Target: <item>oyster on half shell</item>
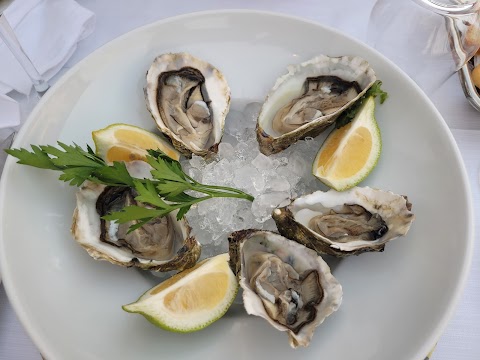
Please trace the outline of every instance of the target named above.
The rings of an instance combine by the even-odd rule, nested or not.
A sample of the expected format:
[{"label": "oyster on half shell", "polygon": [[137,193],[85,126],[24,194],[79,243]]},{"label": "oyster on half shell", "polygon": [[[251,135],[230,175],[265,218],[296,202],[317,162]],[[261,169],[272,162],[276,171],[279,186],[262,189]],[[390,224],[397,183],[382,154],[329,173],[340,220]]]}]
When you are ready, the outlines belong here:
[{"label": "oyster on half shell", "polygon": [[[129,234],[128,229],[134,222],[120,224],[102,219],[102,216],[114,211],[118,211],[129,205],[145,206],[135,200],[136,194],[134,189],[126,187],[107,186],[90,182],[85,182],[76,193],[77,204],[73,217],[71,231],[75,239],[93,258],[106,260],[114,264],[130,267],[134,266],[144,269],[163,271],[182,270],[194,266],[200,255],[200,245],[190,233],[190,227],[185,219],[177,221],[175,211],[164,217],[154,219]],[[149,165],[141,161],[127,162],[127,168],[132,175],[138,178],[148,177],[149,171]],[[146,176],[141,176],[142,172]]]},{"label": "oyster on half shell", "polygon": [[240,285],[243,289],[243,301],[247,313],[265,318],[275,328],[288,333],[290,345],[294,348],[301,346],[308,346],[313,335],[315,328],[323,322],[325,318],[338,309],[342,300],[342,287],[331,273],[328,265],[313,251],[304,246],[273,232],[250,229],[234,232],[229,237],[230,265],[235,274],[239,277]]},{"label": "oyster on half shell", "polygon": [[258,117],[257,126],[257,138],[262,154],[269,155],[282,151],[297,141],[308,136],[315,137],[332,124],[339,115],[363,95],[375,82],[376,77],[368,62],[359,57],[353,56],[332,57],[321,55],[298,65],[293,65],[288,68],[288,73],[279,78],[267,96]]},{"label": "oyster on half shell", "polygon": [[187,53],[169,53],[158,56],[151,65],[146,76],[147,83],[144,90],[147,107],[160,130],[171,140],[176,149],[186,156],[191,156],[192,153],[201,156],[206,156],[212,153],[216,153],[223,134],[225,120],[230,104],[230,90],[222,73],[210,64]]},{"label": "oyster on half shell", "polygon": [[319,191],[295,199],[289,205],[273,210],[272,215],[279,231],[283,236],[296,241],[322,254],[327,254],[341,257],[358,254],[369,251],[383,251],[386,243],[407,233],[414,219],[414,215],[411,211],[411,205],[405,196],[397,195],[391,192],[374,189],[367,187],[355,187],[347,191],[339,192],[332,190],[325,192]]}]

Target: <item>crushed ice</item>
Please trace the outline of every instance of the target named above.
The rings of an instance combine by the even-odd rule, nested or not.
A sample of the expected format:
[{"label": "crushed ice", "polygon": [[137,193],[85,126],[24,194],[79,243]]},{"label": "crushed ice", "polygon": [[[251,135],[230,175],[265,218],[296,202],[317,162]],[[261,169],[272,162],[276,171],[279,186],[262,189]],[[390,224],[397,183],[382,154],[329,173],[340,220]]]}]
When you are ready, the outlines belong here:
[{"label": "crushed ice", "polygon": [[216,198],[202,202],[188,212],[186,216],[198,241],[202,244],[202,259],[228,250],[227,236],[233,231],[250,228],[269,230],[277,230],[271,214],[274,207],[287,205],[292,198],[321,189],[327,190],[311,173],[311,166],[324,137],[310,138],[299,141],[284,151],[267,157],[260,152],[255,134],[256,120],[262,103],[252,102],[237,110],[230,110],[226,120],[224,134],[216,157],[207,161],[195,155],[190,159],[183,159],[181,163],[184,171],[196,180],[206,184],[227,186],[238,188],[254,196],[254,202],[232,198]]}]

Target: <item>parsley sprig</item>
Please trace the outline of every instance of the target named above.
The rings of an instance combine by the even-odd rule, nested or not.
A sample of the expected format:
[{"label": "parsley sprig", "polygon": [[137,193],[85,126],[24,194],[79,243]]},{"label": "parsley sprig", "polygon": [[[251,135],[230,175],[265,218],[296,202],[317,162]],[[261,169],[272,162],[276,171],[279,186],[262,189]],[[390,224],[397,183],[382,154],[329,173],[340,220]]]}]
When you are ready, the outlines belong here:
[{"label": "parsley sprig", "polygon": [[[136,221],[138,222],[130,227],[129,231],[135,230],[154,218],[164,216],[173,211],[178,210],[177,219],[181,219],[194,204],[216,197],[238,198],[254,201],[252,196],[238,189],[227,187],[201,184],[183,172],[180,163],[170,158],[160,151],[148,150],[147,163],[152,167],[151,174],[153,179],[140,179],[130,176],[124,162],[115,162],[110,166],[88,146],[86,151],[76,144],[68,145],[58,141],[58,147],[31,145],[32,151],[23,148],[19,149],[5,149],[7,153],[19,159],[17,163],[44,169],[54,170],[62,172],[59,179],[73,186],[81,186],[85,181],[89,181],[110,186],[124,186],[133,187],[138,194],[135,199],[140,202],[149,206],[145,207],[136,205],[127,206],[123,210],[103,216],[107,220],[114,220],[120,223]],[[204,195],[197,197],[186,193],[193,191]]]},{"label": "parsley sprig", "polygon": [[342,127],[346,125],[351,122],[357,113],[368,98],[372,96],[375,97],[379,96],[380,104],[384,103],[388,97],[388,93],[381,89],[382,81],[378,80],[373,83],[373,84],[366,92],[363,96],[358,99],[351,107],[346,110],[337,118],[335,126],[337,129]]}]

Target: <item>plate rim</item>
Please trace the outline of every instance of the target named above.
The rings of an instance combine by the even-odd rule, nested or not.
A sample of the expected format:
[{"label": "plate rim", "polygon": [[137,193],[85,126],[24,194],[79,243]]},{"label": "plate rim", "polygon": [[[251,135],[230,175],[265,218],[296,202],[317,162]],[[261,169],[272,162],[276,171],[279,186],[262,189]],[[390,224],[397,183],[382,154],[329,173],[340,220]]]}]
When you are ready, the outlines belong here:
[{"label": "plate rim", "polygon": [[[17,148],[25,136],[43,106],[57,91],[67,81],[92,58],[103,52],[108,52],[110,48],[121,42],[126,38],[151,28],[174,22],[192,19],[198,17],[242,14],[247,15],[252,14],[287,19],[314,26],[341,36],[366,47],[390,66],[394,68],[405,77],[409,84],[418,90],[422,97],[422,102],[426,104],[434,114],[453,148],[455,157],[459,166],[461,182],[465,191],[465,196],[467,208],[467,235],[465,251],[466,257],[462,267],[455,291],[449,302],[447,311],[442,314],[439,322],[423,345],[419,350],[418,359],[422,359],[434,348],[452,317],[464,292],[473,259],[474,233],[474,212],[471,187],[466,167],[455,139],[450,129],[441,114],[430,99],[416,83],[398,66],[389,59],[367,43],[328,25],[299,16],[273,11],[246,9],[216,9],[212,10],[190,12],[173,16],[151,22],[138,27],[110,40],[94,50],[79,61],[67,71],[59,79],[40,100],[28,117],[15,138],[11,148]],[[8,298],[17,317],[27,333],[41,353],[49,359],[54,359],[47,343],[42,341],[40,331],[32,326],[29,321],[24,307],[20,305],[18,296],[15,292],[15,286],[11,280],[9,271],[5,264],[5,256],[4,251],[0,251],[0,272],[3,278],[3,285]],[[8,156],[3,171],[0,181],[0,205],[3,205],[4,199],[3,195],[6,190],[6,177],[15,162],[14,157]],[[3,224],[4,206],[0,206],[0,225]],[[0,249],[3,248],[4,241],[3,232],[0,230]]]}]

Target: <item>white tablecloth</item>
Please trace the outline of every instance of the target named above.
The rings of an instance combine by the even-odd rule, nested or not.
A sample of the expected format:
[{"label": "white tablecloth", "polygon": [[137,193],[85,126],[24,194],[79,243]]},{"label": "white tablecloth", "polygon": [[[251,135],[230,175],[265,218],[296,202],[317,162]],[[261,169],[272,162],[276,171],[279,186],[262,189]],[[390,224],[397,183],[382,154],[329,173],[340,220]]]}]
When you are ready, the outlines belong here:
[{"label": "white tablecloth", "polygon": [[[91,36],[79,43],[77,50],[59,74],[53,79],[52,84],[67,70],[98,47],[122,34],[142,25],[171,16],[195,11],[228,8],[247,8],[274,11],[307,18],[336,28],[361,40],[365,40],[369,14],[375,0],[338,0],[334,1],[304,0],[289,1],[285,0],[207,0],[199,1],[143,0],[136,1],[106,0],[76,0],[82,5],[94,12],[97,18],[95,31]],[[453,77],[430,97],[446,121],[453,133],[462,153],[470,178],[476,214],[480,214],[479,176],[480,158],[480,114],[472,108],[464,97],[457,78]],[[465,292],[453,318],[439,342],[432,359],[437,360],[473,360],[480,359],[480,266],[478,260],[480,256],[480,248],[476,245],[473,264]],[[0,285],[0,360],[38,360],[42,358],[17,320],[3,289]],[[480,219],[476,216],[476,234],[480,234]]]}]

